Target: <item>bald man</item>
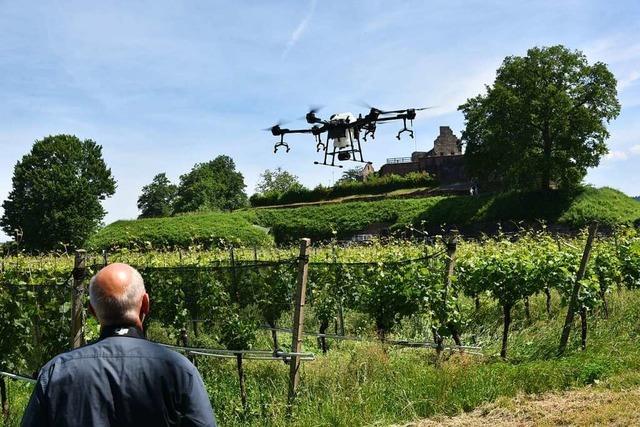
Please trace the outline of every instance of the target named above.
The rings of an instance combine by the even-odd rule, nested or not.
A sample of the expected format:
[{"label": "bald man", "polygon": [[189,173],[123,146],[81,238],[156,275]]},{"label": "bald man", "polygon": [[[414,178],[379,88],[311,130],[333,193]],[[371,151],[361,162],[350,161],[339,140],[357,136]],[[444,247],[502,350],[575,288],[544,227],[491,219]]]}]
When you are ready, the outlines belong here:
[{"label": "bald man", "polygon": [[145,339],[142,329],[142,323],[150,308],[149,299],[140,273],[126,264],[112,264],[100,270],[91,280],[89,287],[90,309],[101,325],[100,337],[96,342],[56,356],[42,368],[22,421],[23,426],[214,426],[216,422],[211,405],[202,380],[197,370],[184,356]]}]

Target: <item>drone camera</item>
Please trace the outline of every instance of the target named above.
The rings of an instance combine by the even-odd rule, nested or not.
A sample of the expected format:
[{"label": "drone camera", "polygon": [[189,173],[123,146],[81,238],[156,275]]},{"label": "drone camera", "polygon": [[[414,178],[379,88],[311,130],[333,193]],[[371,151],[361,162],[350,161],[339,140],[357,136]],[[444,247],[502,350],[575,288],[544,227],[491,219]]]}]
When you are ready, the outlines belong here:
[{"label": "drone camera", "polygon": [[407,119],[412,120],[414,120],[416,116],[416,110],[414,109],[408,109],[406,113],[407,115]]},{"label": "drone camera", "polygon": [[275,136],[277,136],[281,134],[281,129],[279,125],[276,125],[271,128],[271,133]]}]

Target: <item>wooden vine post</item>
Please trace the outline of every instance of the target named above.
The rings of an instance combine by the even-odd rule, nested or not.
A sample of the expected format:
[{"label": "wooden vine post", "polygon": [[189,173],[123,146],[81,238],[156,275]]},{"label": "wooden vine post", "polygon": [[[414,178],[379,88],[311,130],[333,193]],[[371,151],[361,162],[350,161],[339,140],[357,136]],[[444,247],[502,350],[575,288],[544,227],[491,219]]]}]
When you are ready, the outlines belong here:
[{"label": "wooden vine post", "polygon": [[455,267],[458,238],[459,234],[458,230],[452,230],[451,235],[446,244],[446,250],[447,254],[446,259],[445,284],[444,295],[444,302],[445,306],[444,309],[447,320],[447,325],[446,326],[455,342],[458,347],[462,345],[457,326],[451,322],[450,322],[446,305],[448,298],[448,294],[453,285],[453,279]]},{"label": "wooden vine post", "polygon": [[0,376],[0,397],[2,416],[5,421],[9,416],[9,404],[6,384],[4,376]]},{"label": "wooden vine post", "polygon": [[[580,282],[584,277],[589,259],[595,236],[598,228],[598,224],[594,222],[589,227],[588,232],[588,236],[583,253],[579,269],[577,273],[572,292],[564,325],[562,332],[561,339],[558,351],[558,355],[562,355],[566,349],[573,322],[581,286]],[[586,339],[586,337],[583,337],[583,346]],[[586,327],[583,322],[583,332]]]},{"label": "wooden vine post", "polygon": [[75,349],[85,344],[84,337],[85,311],[84,312],[85,292],[84,281],[86,274],[86,250],[78,249],[75,253],[73,276],[72,298],[71,305],[71,347]]},{"label": "wooden vine post", "polygon": [[[297,287],[295,297],[295,305],[293,323],[291,353],[300,353],[302,349],[303,333],[304,310],[306,294],[306,287],[308,275],[308,268],[310,248],[310,239],[304,238],[300,240],[300,249],[298,261]],[[299,355],[292,355],[290,362],[290,373],[288,398],[290,405],[294,399],[299,382],[301,361]]]}]

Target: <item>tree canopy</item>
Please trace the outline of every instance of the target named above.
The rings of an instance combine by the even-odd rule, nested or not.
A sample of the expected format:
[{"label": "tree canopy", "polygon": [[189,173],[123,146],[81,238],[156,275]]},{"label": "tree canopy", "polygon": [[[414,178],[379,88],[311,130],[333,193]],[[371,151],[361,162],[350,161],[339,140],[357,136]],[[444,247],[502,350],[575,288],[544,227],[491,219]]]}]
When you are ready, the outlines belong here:
[{"label": "tree canopy", "polygon": [[586,173],[587,168],[597,166],[602,156],[608,152],[605,141],[609,135],[606,125],[619,114],[620,106],[617,98],[616,79],[603,63],[599,62],[589,65],[584,54],[559,46],[529,49],[525,57],[509,56],[503,62],[492,86],[487,86],[487,92],[470,99],[458,108],[465,115],[466,127],[462,137],[466,144],[465,156],[469,175],[478,178],[481,183],[509,189],[548,189],[554,186],[569,188],[579,184]]},{"label": "tree canopy", "polygon": [[159,173],[153,179],[151,183],[143,187],[142,192],[137,203],[138,208],[141,212],[139,218],[162,217],[171,216],[173,209],[173,205],[177,191],[177,186],[171,183],[165,173]]},{"label": "tree canopy", "polygon": [[292,189],[302,188],[302,185],[299,181],[298,177],[279,167],[272,171],[267,168],[264,172],[260,174],[260,179],[256,187],[256,193],[263,195],[270,193],[283,193]]},{"label": "tree canopy", "polygon": [[209,210],[233,210],[247,205],[247,197],[244,191],[245,186],[243,175],[236,170],[234,161],[228,156],[221,155],[208,162],[195,164],[190,172],[181,176],[174,207],[174,213],[178,213]]},{"label": "tree canopy", "polygon": [[7,199],[3,203],[4,213],[0,221],[3,230],[9,235],[14,235],[15,230],[21,230],[23,234],[21,245],[30,250],[50,250],[62,243],[77,247],[83,244],[89,235],[95,230],[106,213],[100,202],[115,193],[116,183],[102,157],[102,147],[90,139],[82,140],[72,135],[58,135],[46,137],[35,142],[30,153],[26,154],[15,166],[12,182],[12,189]]},{"label": "tree canopy", "polygon": [[348,169],[343,172],[341,177],[337,182],[338,184],[342,183],[351,182],[361,181],[362,179],[362,168],[358,167],[355,167]]}]

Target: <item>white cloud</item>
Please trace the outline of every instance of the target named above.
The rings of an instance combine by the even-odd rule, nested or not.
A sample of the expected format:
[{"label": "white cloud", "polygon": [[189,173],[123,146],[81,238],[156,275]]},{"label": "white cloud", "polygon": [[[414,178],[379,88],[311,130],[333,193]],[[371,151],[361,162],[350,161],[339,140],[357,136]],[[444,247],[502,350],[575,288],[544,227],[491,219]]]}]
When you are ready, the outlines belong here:
[{"label": "white cloud", "polygon": [[606,160],[613,161],[620,161],[627,160],[629,156],[628,156],[627,152],[623,151],[610,151],[609,153],[605,155],[604,159]]},{"label": "white cloud", "polygon": [[300,38],[304,33],[309,23],[312,18],[316,8],[317,0],[311,0],[310,7],[308,12],[303,19],[295,29],[292,33],[282,54],[282,58],[286,57],[293,46],[297,43]]},{"label": "white cloud", "polygon": [[640,155],[640,144],[639,144],[632,146],[629,150],[630,153],[635,156],[636,155]]}]

